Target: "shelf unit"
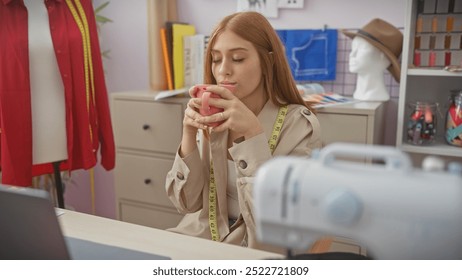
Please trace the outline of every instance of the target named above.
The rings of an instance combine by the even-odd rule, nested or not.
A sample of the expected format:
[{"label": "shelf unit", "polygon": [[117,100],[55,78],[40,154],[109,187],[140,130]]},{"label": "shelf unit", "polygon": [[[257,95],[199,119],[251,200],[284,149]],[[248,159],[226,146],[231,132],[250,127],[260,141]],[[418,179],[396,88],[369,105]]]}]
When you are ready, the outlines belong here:
[{"label": "shelf unit", "polygon": [[[409,153],[419,159],[429,155],[439,156],[451,161],[462,161],[462,147],[458,147],[447,144],[444,137],[445,133],[445,129],[446,113],[451,90],[458,89],[462,89],[462,72],[451,72],[444,70],[444,66],[436,67],[416,67],[414,64],[414,55],[416,31],[416,24],[418,16],[418,4],[427,1],[437,4],[436,0],[407,0],[407,7],[404,32],[400,89],[400,95],[398,109],[397,138],[397,146],[402,150]],[[432,144],[419,146],[407,142],[407,122],[412,112],[408,104],[419,101],[435,102],[439,104],[439,109],[436,115],[437,119],[436,134],[435,140]],[[456,27],[458,32],[462,31],[462,25],[459,20]],[[456,0],[455,2],[458,7],[462,7],[462,0]],[[462,17],[461,13],[456,15]]]}]

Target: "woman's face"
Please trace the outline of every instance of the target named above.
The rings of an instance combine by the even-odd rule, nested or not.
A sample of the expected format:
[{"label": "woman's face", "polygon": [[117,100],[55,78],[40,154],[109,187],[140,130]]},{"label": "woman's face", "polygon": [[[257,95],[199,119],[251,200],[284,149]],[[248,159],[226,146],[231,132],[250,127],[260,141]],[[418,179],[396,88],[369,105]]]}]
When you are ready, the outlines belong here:
[{"label": "woman's face", "polygon": [[251,101],[257,98],[265,98],[262,75],[261,66],[258,54],[252,43],[243,39],[230,31],[224,31],[216,40],[211,52],[212,58],[212,73],[218,84],[231,84],[235,86],[234,94],[242,101],[248,105],[247,101]]}]

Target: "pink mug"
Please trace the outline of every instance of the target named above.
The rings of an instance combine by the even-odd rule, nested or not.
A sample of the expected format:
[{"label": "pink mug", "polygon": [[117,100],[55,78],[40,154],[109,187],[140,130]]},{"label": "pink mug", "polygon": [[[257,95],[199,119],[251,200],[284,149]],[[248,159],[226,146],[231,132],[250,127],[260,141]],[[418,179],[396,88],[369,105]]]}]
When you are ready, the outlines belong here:
[{"label": "pink mug", "polygon": [[[206,90],[207,85],[199,85],[198,88],[197,92],[195,93],[195,97],[197,98],[201,98],[202,100],[202,105],[200,109],[199,108],[199,113],[204,116],[209,116],[223,111],[223,109],[212,106],[209,105],[209,99],[212,98],[221,98],[221,96],[217,94],[207,91]],[[213,122],[208,124],[208,126],[213,127],[220,125],[223,121],[218,121],[220,122]],[[233,86],[223,85],[223,87],[225,87],[232,91],[234,88]]]}]

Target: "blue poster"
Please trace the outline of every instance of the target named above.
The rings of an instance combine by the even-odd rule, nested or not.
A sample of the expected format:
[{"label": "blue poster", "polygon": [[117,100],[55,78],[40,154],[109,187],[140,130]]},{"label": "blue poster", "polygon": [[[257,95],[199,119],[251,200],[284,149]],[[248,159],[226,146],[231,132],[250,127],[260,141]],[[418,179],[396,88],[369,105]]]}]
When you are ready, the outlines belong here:
[{"label": "blue poster", "polygon": [[337,29],[321,29],[319,30],[277,30],[278,35],[285,46],[287,58],[294,78],[297,82],[316,81],[322,81],[335,80],[336,76],[337,48]]}]

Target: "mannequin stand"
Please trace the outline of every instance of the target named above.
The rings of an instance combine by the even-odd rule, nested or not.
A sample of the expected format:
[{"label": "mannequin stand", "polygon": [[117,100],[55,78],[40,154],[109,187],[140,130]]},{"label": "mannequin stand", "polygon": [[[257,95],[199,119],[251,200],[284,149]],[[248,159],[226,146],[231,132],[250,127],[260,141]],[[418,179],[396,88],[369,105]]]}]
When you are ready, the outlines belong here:
[{"label": "mannequin stand", "polygon": [[55,184],[57,197],[58,203],[58,207],[64,209],[64,204],[63,187],[59,166],[61,162],[53,162],[54,175],[55,179]]}]

